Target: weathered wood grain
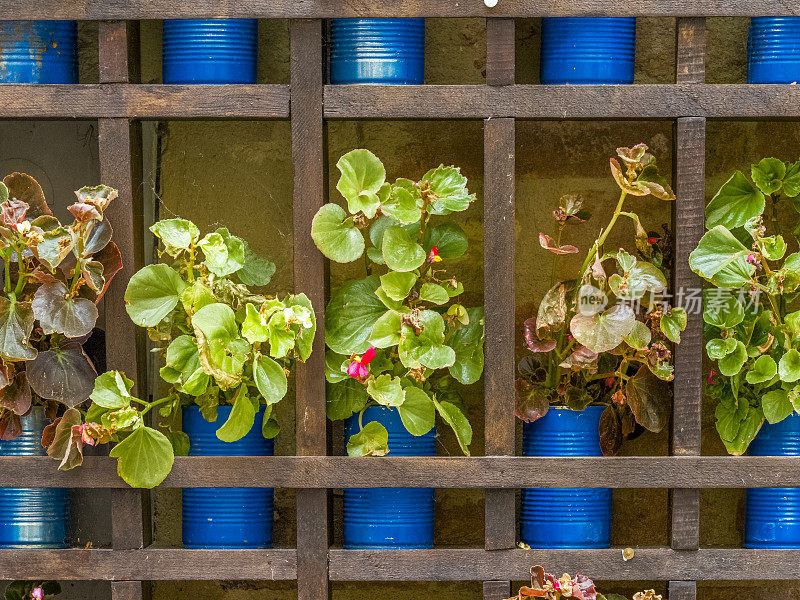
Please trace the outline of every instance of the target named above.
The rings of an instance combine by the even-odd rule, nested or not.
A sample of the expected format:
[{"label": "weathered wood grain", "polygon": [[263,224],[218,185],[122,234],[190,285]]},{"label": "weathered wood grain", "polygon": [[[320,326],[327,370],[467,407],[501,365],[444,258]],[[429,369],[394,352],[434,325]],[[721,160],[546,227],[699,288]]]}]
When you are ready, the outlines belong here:
[{"label": "weathered wood grain", "polygon": [[[160,486],[165,488],[204,487],[342,488],[347,487],[395,487],[488,488],[557,487],[567,480],[580,481],[583,487],[639,488],[707,488],[800,487],[800,457],[664,456],[660,457],[388,457],[363,459],[340,456],[276,456],[272,457],[176,457],[173,470]],[[125,488],[126,484],[116,476],[116,459],[105,457],[86,457],[82,467],[66,472],[57,471],[55,462],[47,457],[0,457],[0,487],[18,487],[23,481],[26,487],[70,487]]]},{"label": "weathered wood grain", "polygon": [[294,549],[244,550],[200,550],[147,548],[135,550],[85,549],[47,550],[0,550],[0,579],[51,579],[65,581],[89,580],[124,581],[129,585],[116,586],[122,600],[136,600],[135,588],[141,581],[168,580],[207,580],[224,579],[247,580],[291,580],[296,578],[296,553]]},{"label": "weathered wood grain", "polygon": [[737,581],[750,580],[755,575],[761,580],[783,580],[800,578],[800,550],[701,549],[697,551],[681,551],[665,548],[636,548],[634,558],[626,562],[622,557],[622,548],[588,550],[551,549],[531,550],[520,549],[489,551],[478,549],[390,550],[349,550],[331,549],[330,554],[330,576],[332,581],[407,581],[412,577],[419,581],[528,580],[531,565],[540,564],[550,571],[591,573],[594,580],[626,581],[715,580]]},{"label": "weathered wood grain", "polygon": [[502,0],[493,8],[487,8],[481,0],[442,0],[435,2],[420,0],[404,0],[400,2],[388,2],[377,0],[301,0],[238,0],[234,2],[220,2],[216,0],[59,0],[38,0],[34,2],[21,2],[13,0],[0,0],[0,14],[11,20],[38,19],[76,19],[91,20],[114,19],[211,18],[300,18],[373,17],[492,17],[591,16],[746,16],[756,15],[800,16],[800,6],[794,3],[775,0],[699,0],[692,2],[681,0],[632,0],[623,4],[609,0]]},{"label": "weathered wood grain", "polygon": [[511,581],[503,581],[491,580],[483,582],[483,596],[484,600],[507,600],[511,595]]},{"label": "weathered wood grain", "polygon": [[[116,82],[107,84],[47,85],[1,84],[0,91],[3,101],[0,105],[0,118],[36,118],[43,119],[66,118],[134,118],[138,119],[229,118],[250,119],[289,118],[289,86],[274,84],[250,85],[176,85],[130,84]],[[114,82],[119,73],[103,71],[101,75],[111,77]]]},{"label": "weathered wood grain", "polygon": [[697,590],[697,585],[695,581],[670,581],[668,585],[668,600],[696,600]]},{"label": "weathered wood grain", "polygon": [[784,118],[800,116],[800,85],[695,84],[576,85],[518,85],[511,86],[451,85],[400,86],[373,86],[333,85],[325,87],[325,116],[329,118],[432,119],[473,119],[495,117],[514,117],[522,119],[606,119],[623,120],[666,119],[695,116],[731,119],[751,119]]},{"label": "weathered wood grain", "polygon": [[[325,165],[325,143],[322,116],[323,64],[322,22],[318,20],[293,20],[290,26],[290,45],[292,160],[294,172],[293,207],[293,258],[295,291],[306,293],[316,309],[317,333],[312,354],[307,364],[298,364],[296,378],[296,451],[298,455],[317,456],[327,454],[324,348],[324,307],[326,299],[326,263],[310,237],[311,223],[316,212],[324,202],[327,185]],[[326,489],[300,489],[297,493],[297,560],[298,600],[326,600],[329,596],[327,553],[329,540],[328,493]]]},{"label": "weathered wood grain", "polygon": [[[676,302],[688,303],[689,294],[702,288],[702,281],[689,269],[689,255],[697,245],[704,232],[705,188],[705,119],[701,117],[678,118],[675,129],[675,187],[677,199],[674,205],[675,247],[675,264],[673,272],[673,292]],[[679,455],[701,455],[703,327],[702,316],[699,305],[692,309],[686,306],[688,315],[686,329],[681,335],[681,343],[675,349],[675,368],[677,376],[673,382],[675,399],[673,411],[671,445],[672,453]],[[705,18],[678,19],[676,31],[676,82],[701,85],[705,80]],[[700,494],[698,489],[675,489],[671,495],[671,546],[676,549],[690,550],[698,548],[700,543]]]}]

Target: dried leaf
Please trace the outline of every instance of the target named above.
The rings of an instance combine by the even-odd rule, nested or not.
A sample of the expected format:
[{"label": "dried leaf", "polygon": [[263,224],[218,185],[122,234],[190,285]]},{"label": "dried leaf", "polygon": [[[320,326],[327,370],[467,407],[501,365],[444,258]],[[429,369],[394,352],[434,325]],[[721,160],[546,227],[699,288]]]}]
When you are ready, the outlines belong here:
[{"label": "dried leaf", "polygon": [[580,251],[577,247],[570,245],[564,245],[558,246],[556,242],[549,236],[543,233],[539,233],[539,239],[540,245],[545,249],[558,255],[578,253]]}]

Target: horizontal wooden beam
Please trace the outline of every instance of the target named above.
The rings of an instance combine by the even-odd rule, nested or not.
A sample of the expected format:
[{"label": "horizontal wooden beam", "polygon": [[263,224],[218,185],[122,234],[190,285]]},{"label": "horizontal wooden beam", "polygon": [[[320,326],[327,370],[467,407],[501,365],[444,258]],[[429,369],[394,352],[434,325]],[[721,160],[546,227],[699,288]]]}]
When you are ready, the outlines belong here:
[{"label": "horizontal wooden beam", "polygon": [[0,550],[0,580],[28,579],[134,581],[175,580],[228,580],[291,580],[296,578],[296,551],[292,549],[246,550],[202,550],[146,548],[131,550],[91,549],[64,549],[54,550],[32,549],[16,549]]},{"label": "horizontal wooden beam", "polygon": [[[161,485],[168,488],[207,487],[340,488],[349,487],[399,487],[480,488],[563,487],[565,481],[584,487],[639,488],[707,488],[800,487],[800,457],[665,456],[661,457],[402,457],[358,458],[331,456],[220,457],[176,457],[172,472]],[[127,486],[116,474],[116,459],[105,457],[86,457],[83,466],[67,472],[57,472],[55,462],[47,457],[0,457],[0,487],[19,487],[118,488]]]},{"label": "horizontal wooden beam", "polygon": [[326,118],[433,119],[481,119],[495,117],[548,120],[571,119],[612,119],[617,120],[672,119],[682,117],[701,117],[725,119],[753,119],[800,117],[800,86],[788,85],[708,84],[563,85],[527,85],[496,86],[480,85],[443,85],[391,86],[329,85],[325,87],[324,114]]},{"label": "horizontal wooden beam", "polygon": [[273,84],[254,85],[173,85],[129,84],[86,84],[72,85],[60,84],[40,85],[0,84],[0,118],[77,118],[90,119],[108,117],[148,119],[175,118],[289,118],[289,86]]},{"label": "horizontal wooden beam", "polygon": [[[624,562],[621,548],[584,550],[556,549],[525,550],[519,549],[485,551],[481,548],[464,549],[398,550],[329,550],[330,579],[336,581],[445,581],[524,580],[532,564],[540,564],[555,571],[591,573],[595,580],[638,581],[719,581],[800,579],[800,550],[767,550],[702,548],[696,551],[682,551],[665,548],[635,548],[633,559]],[[29,579],[132,581],[151,580],[291,580],[296,578],[296,553],[294,549],[244,550],[205,550],[144,548],[137,550],[85,549],[16,549],[0,550],[0,580]]]},{"label": "horizontal wooden beam", "polygon": [[401,2],[387,2],[380,0],[303,0],[238,0],[234,2],[220,2],[216,0],[105,0],[101,2],[82,0],[38,0],[34,2],[20,2],[16,0],[0,0],[0,14],[8,20],[42,19],[77,19],[92,20],[115,19],[210,18],[323,18],[346,17],[520,17],[565,16],[749,16],[755,15],[800,16],[800,7],[797,3],[774,0],[697,0],[693,2],[682,0],[632,0],[622,3],[606,0],[503,0],[493,8],[487,8],[482,0],[440,0],[436,2],[421,0],[405,0]]},{"label": "horizontal wooden beam", "polygon": [[[348,85],[325,86],[324,117],[335,119],[483,119],[497,117],[545,120],[578,119],[632,120],[701,117],[712,119],[788,119],[800,117],[800,86],[787,85],[707,84],[640,84],[634,85],[573,86],[525,85],[494,86],[476,85],[374,86]],[[114,117],[143,119],[188,118],[252,119],[288,118],[290,109],[289,86],[273,84],[255,85],[180,85],[122,84],[39,85],[1,84],[0,119],[50,119]]]},{"label": "horizontal wooden beam", "polygon": [[632,559],[624,562],[621,548],[585,550],[554,549],[524,550],[520,549],[487,551],[480,549],[390,550],[329,550],[330,580],[365,581],[422,581],[525,580],[531,565],[540,564],[552,572],[590,573],[594,580],[629,581],[753,580],[787,580],[800,578],[800,550],[704,549],[697,551],[678,551],[667,548],[636,548]]}]

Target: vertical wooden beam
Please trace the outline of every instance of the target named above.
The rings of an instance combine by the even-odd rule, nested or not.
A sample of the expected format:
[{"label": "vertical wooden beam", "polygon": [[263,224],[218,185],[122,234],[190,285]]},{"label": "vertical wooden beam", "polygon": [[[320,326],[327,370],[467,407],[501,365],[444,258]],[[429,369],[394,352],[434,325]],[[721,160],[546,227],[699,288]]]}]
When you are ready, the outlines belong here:
[{"label": "vertical wooden beam", "polygon": [[[296,290],[306,293],[315,307],[318,331],[310,361],[297,366],[296,381],[296,454],[300,456],[325,455],[327,450],[324,360],[324,316],[326,263],[310,237],[311,222],[317,210],[324,202],[327,183],[325,173],[325,142],[322,115],[323,89],[322,20],[295,20],[291,22],[290,39],[292,160],[294,169],[293,212],[294,283]],[[297,572],[298,600],[326,600],[329,596],[328,565],[328,489],[297,489]]]},{"label": "vertical wooden beam", "polygon": [[[143,344],[137,343],[138,331],[126,314],[123,296],[130,276],[142,265],[141,199],[140,194],[141,169],[139,148],[141,142],[138,125],[132,125],[127,119],[99,118],[98,123],[98,134],[101,181],[119,190],[119,197],[109,208],[107,215],[114,228],[116,242],[120,249],[124,268],[116,277],[105,296],[106,338],[107,342],[106,355],[109,368],[122,370],[139,383],[139,391],[145,389],[138,367]],[[99,63],[100,83],[125,83],[131,80],[131,71],[138,72],[138,23],[119,21],[105,21],[99,23]],[[141,548],[150,542],[149,510],[146,497],[141,490],[121,489],[112,491],[112,548],[119,550]],[[147,596],[148,586],[143,582],[128,581],[111,583],[113,600],[141,600]]]},{"label": "vertical wooden beam", "polygon": [[668,600],[695,600],[697,591],[695,581],[670,581],[668,587]]},{"label": "vertical wooden beam", "polygon": [[[689,269],[689,255],[704,233],[705,189],[705,119],[687,115],[678,119],[675,130],[675,181],[677,198],[674,209],[676,245],[673,286],[675,296],[688,311],[687,327],[675,352],[674,406],[672,428],[672,454],[680,456],[701,454],[702,372],[703,347],[701,301],[691,300],[702,286],[700,279]],[[700,84],[705,81],[705,18],[679,18],[677,22],[676,63],[676,82]],[[674,550],[695,550],[699,548],[699,489],[673,489],[671,497],[671,545]],[[670,600],[692,600],[696,598],[696,582],[669,582]]]},{"label": "vertical wooden beam", "polygon": [[[514,282],[515,258],[515,120],[511,118],[486,119],[484,126],[484,281],[485,331],[485,455],[513,455],[515,451],[514,382],[515,368],[514,344],[515,322]],[[516,541],[516,490],[485,490],[485,549],[492,550],[514,548]],[[500,19],[488,18],[487,23],[487,84],[497,86],[514,84],[515,46],[514,19]],[[510,581],[486,581],[484,585],[484,600],[496,600],[510,591]]]}]

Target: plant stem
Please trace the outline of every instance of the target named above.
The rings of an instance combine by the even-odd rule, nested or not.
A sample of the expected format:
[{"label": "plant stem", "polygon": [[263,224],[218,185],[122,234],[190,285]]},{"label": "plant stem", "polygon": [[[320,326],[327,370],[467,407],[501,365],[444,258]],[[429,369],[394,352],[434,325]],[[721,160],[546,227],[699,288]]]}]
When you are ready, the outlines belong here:
[{"label": "plant stem", "polygon": [[[553,260],[550,279],[550,289],[555,285],[555,278],[559,255],[555,254],[553,256]],[[557,237],[557,242],[556,246],[560,249],[561,244],[563,229],[559,229]]]},{"label": "plant stem", "polygon": [[7,294],[11,294],[11,289],[10,266],[10,260],[4,260],[4,271],[5,285],[4,289]]},{"label": "plant stem", "polygon": [[153,402],[146,403],[147,407],[140,412],[141,416],[143,416],[153,408],[157,406],[165,403],[169,401],[174,401],[174,397],[168,396]]},{"label": "plant stem", "polygon": [[626,191],[622,190],[613,215],[607,227],[603,230],[593,246],[590,250],[580,270],[579,274],[578,281],[582,281],[586,270],[595,258],[599,249],[601,248],[607,237],[610,233],[618,218],[621,213],[624,201],[627,195]]},{"label": "plant stem", "polygon": [[24,268],[24,263],[21,252],[18,252],[18,280],[15,289],[15,295],[18,295],[22,293],[26,281],[27,275]]}]

